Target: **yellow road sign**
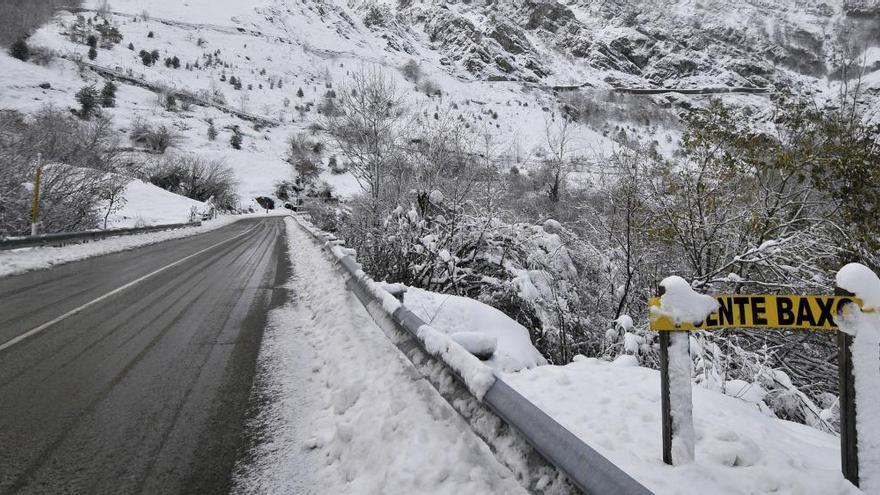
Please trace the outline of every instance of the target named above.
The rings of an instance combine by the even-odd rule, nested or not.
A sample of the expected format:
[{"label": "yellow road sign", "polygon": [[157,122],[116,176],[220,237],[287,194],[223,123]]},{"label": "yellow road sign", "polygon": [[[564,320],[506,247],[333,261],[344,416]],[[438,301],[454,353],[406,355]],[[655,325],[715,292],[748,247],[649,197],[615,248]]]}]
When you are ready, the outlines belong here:
[{"label": "yellow road sign", "polygon": [[668,316],[659,314],[660,298],[649,299],[649,305],[656,308],[651,310],[650,329],[660,331],[693,330],[709,330],[729,328],[766,328],[834,330],[838,328],[834,318],[846,304],[853,303],[862,306],[862,301],[856,297],[815,295],[750,295],[735,294],[711,296],[719,302],[719,309],[711,314],[702,322],[683,323],[677,326]]}]

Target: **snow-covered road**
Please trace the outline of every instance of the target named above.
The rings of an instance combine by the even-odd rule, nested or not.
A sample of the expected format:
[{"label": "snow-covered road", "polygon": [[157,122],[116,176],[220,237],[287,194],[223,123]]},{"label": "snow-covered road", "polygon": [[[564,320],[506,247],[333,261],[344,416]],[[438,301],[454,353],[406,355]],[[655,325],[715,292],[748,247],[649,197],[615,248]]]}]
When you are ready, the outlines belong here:
[{"label": "snow-covered road", "polygon": [[238,491],[250,493],[328,493],[393,494],[526,493],[464,421],[416,371],[376,325],[358,300],[347,290],[343,279],[313,240],[291,219],[287,218],[288,244],[293,276],[289,284],[291,303],[272,312],[259,359],[255,393],[263,408],[251,427],[262,438],[247,462],[240,463],[236,471]]}]

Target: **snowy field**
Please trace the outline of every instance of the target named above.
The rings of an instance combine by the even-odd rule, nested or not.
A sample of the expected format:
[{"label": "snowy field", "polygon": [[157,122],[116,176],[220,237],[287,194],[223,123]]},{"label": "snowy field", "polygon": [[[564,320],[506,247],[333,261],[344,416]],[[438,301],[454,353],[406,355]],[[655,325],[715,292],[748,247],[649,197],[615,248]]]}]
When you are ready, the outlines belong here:
[{"label": "snowy field", "polygon": [[640,367],[625,355],[610,363],[582,357],[565,366],[546,366],[503,375],[503,379],[561,424],[657,494],[753,494],[764,493],[828,495],[862,493],[844,479],[840,471],[839,438],[807,426],[768,417],[746,401],[697,387],[693,389],[696,462],[681,466],[666,466],[662,460],[660,401],[660,376],[658,371]]},{"label": "snowy field", "polygon": [[206,209],[206,204],[186,197],[169,192],[154,185],[135,179],[127,184],[124,195],[126,201],[118,210],[113,212],[108,219],[108,228],[122,228],[179,223],[189,222],[191,211],[201,212]]},{"label": "snowy field", "polygon": [[[447,61],[431,40],[415,31],[407,40],[407,50],[392,49],[382,31],[366,27],[352,8],[360,8],[362,2],[328,2],[317,4],[263,0],[252,2],[193,0],[185,2],[171,1],[121,0],[110,3],[114,14],[108,17],[124,36],[121,43],[109,49],[100,48],[93,63],[169,89],[218,92],[230,107],[277,121],[278,126],[261,128],[214,108],[197,106],[171,111],[162,108],[155,92],[121,82],[115,109],[105,109],[124,136],[136,119],[171,127],[182,135],[182,144],[168,153],[192,153],[208,159],[222,160],[235,171],[242,203],[247,204],[256,196],[273,196],[276,181],[293,178],[291,167],[284,160],[287,138],[322,120],[316,108],[330,91],[338,91],[351,74],[373,66],[384,68],[421,120],[415,127],[427,125],[437,114],[466,123],[476,142],[488,137],[492,153],[510,156],[519,170],[536,166],[547,147],[546,125],[561,115],[559,98],[543,84],[475,79]],[[65,36],[77,17],[67,12],[41,28],[28,41],[34,46],[50,49],[60,56],[45,67],[12,59],[5,53],[0,54],[0,107],[32,112],[49,103],[62,108],[75,106],[74,93],[85,84],[103,85],[103,78],[88,70],[80,70],[72,60],[85,59],[89,47]],[[548,62],[555,68],[552,83],[589,82],[593,88],[587,96],[611,114],[600,123],[580,126],[570,150],[591,162],[571,175],[571,182],[584,185],[601,178],[604,160],[620,145],[615,143],[619,131],[646,144],[654,143],[662,154],[672,155],[679,132],[674,126],[647,125],[612,116],[622,103],[607,99],[604,71],[586,70],[548,52]],[[397,70],[410,59],[417,61],[424,77],[442,87],[442,96],[427,97]],[[343,197],[360,191],[351,175],[325,172],[321,176]],[[728,95],[720,98],[760,110],[768,106],[766,96]],[[244,134],[244,148],[238,152],[227,143],[235,126]],[[137,52],[157,50],[161,58],[154,66],[144,66]],[[597,33],[597,40],[606,42],[622,34],[620,29],[604,28]],[[338,152],[326,136],[316,135],[328,145],[323,161]],[[220,132],[216,142],[206,137],[209,119]],[[166,67],[163,59],[178,56],[181,68]],[[637,100],[640,107],[654,107],[658,102],[648,98]],[[233,75],[244,83],[238,91],[227,82]],[[589,17],[587,8],[571,7],[582,20]],[[866,53],[866,64],[878,60],[876,48]],[[89,0],[85,7],[97,9],[101,1]],[[703,105],[709,98],[694,97],[694,104]],[[808,85],[821,85],[822,80],[805,80]],[[833,95],[836,88],[829,86],[821,90]],[[866,83],[876,86],[876,73]],[[465,16],[466,7],[452,6]],[[812,29],[809,18],[802,23]]]}]

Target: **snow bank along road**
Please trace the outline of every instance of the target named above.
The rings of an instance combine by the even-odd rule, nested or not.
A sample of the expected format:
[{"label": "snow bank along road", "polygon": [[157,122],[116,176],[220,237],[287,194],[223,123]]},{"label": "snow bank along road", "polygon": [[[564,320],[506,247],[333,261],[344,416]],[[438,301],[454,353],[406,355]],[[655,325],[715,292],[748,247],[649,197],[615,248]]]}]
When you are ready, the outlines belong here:
[{"label": "snow bank along road", "polygon": [[251,425],[258,433],[253,458],[243,460],[236,470],[235,492],[247,494],[286,493],[305,494],[402,495],[525,494],[510,471],[504,467],[464,420],[398,350],[346,286],[345,280],[315,241],[292,218],[287,218],[288,247],[293,275],[288,287],[292,296],[290,303],[272,310],[259,358],[255,395],[264,404]]},{"label": "snow bank along road", "polygon": [[204,234],[59,266],[53,269],[0,278],[0,493],[224,493],[231,487],[231,473],[241,446],[245,444],[244,422],[267,311],[285,300],[284,284],[288,279],[283,222],[280,218],[246,219]]}]

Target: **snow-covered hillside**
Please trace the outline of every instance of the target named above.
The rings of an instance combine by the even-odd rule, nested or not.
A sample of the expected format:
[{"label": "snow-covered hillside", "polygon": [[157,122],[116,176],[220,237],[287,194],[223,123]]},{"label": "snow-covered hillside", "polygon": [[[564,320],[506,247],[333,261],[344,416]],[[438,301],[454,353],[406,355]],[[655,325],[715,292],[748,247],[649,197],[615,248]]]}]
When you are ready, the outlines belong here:
[{"label": "snow-covered hillside", "polygon": [[[779,338],[790,348],[777,354],[755,337],[745,345],[713,335],[696,335],[692,345],[702,374],[694,393],[696,463],[671,467],[662,463],[657,351],[656,335],[647,331],[645,303],[662,277],[679,272],[701,290],[831,292],[830,267],[848,256],[862,238],[844,239],[851,223],[877,238],[869,216],[880,201],[861,203],[859,180],[871,174],[876,154],[837,192],[818,171],[848,172],[857,168],[839,157],[836,135],[821,144],[755,139],[737,126],[801,131],[801,120],[773,120],[773,97],[791,90],[824,103],[838,95],[842,77],[861,73],[865,117],[880,122],[880,0],[608,0],[110,0],[88,0],[61,12],[28,36],[29,58],[0,52],[0,118],[0,145],[28,144],[3,157],[9,179],[0,190],[17,233],[30,228],[32,160],[44,149],[49,120],[72,121],[50,135],[74,136],[92,124],[111,131],[47,163],[104,176],[131,175],[123,192],[97,188],[80,210],[56,199],[66,191],[48,188],[42,214],[70,211],[110,227],[183,222],[214,204],[197,180],[220,174],[229,211],[289,206],[287,191],[319,193],[309,211],[315,224],[334,233],[337,252],[358,250],[362,271],[397,288],[409,286],[402,303],[428,323],[417,335],[481,358],[481,384],[498,376],[576,435],[659,493],[857,493],[839,472],[840,401],[834,392],[835,342]],[[313,482],[335,492],[517,492],[519,486],[457,415],[436,398],[399,355],[382,367],[395,352],[313,242],[293,228],[287,238],[296,300],[273,312],[259,367],[268,392],[281,399],[257,419],[269,438],[240,482],[241,491],[283,490]],[[328,125],[327,116],[356,90],[353,76],[378,70],[397,87],[393,98],[371,100],[362,113],[397,122],[359,133],[358,125]],[[45,248],[4,254],[7,275],[186,235],[165,233],[68,249]],[[740,107],[717,121],[736,136],[702,136],[697,151],[681,144],[683,118],[716,98]],[[318,163],[315,184],[281,184],[297,179],[298,151]],[[394,134],[386,143],[365,145],[362,177],[345,145]],[[108,80],[119,86],[109,104],[92,102],[87,113],[82,94],[103,97]],[[772,367],[800,353],[806,358],[790,376]],[[112,151],[112,166],[98,166],[88,146]],[[293,464],[303,458],[310,478],[297,479]],[[696,157],[713,166],[688,175]],[[56,230],[82,228],[85,222],[49,225]],[[698,121],[689,125],[712,131],[716,121]],[[736,144],[736,159],[715,159]],[[164,145],[142,137],[164,131]],[[430,484],[415,475],[427,465]],[[173,158],[199,166],[174,168]]]},{"label": "snow-covered hillside", "polygon": [[[545,124],[558,116],[573,94],[581,94],[594,103],[594,117],[578,130],[577,152],[594,158],[609,153],[623,128],[629,136],[668,152],[678,134],[673,123],[680,108],[707,101],[708,96],[678,95],[633,96],[614,93],[614,88],[773,88],[780,85],[799,85],[811,91],[826,91],[846,43],[865,46],[880,16],[877,5],[852,2],[747,2],[739,6],[723,2],[656,1],[648,3],[590,2],[396,2],[317,0],[303,3],[279,0],[251,2],[117,0],[106,18],[122,35],[121,43],[97,50],[96,60],[87,60],[88,45],[70,40],[78,16],[97,25],[94,0],[80,13],[63,12],[29,38],[30,45],[50,49],[60,56],[44,67],[0,55],[0,107],[32,111],[45,103],[75,107],[74,94],[82,85],[102,83],[109,70],[124,74],[116,109],[109,110],[118,129],[127,133],[136,119],[172,127],[184,137],[176,150],[225,161],[236,171],[243,204],[260,195],[272,195],[275,181],[292,178],[291,168],[283,161],[287,137],[320,120],[319,107],[356,71],[375,65],[385,68],[405,91],[409,103],[426,119],[437,113],[465,121],[476,135],[493,135],[495,150],[526,167],[532,154],[546,145]],[[161,91],[198,95],[215,104],[166,109],[158,100]],[[343,196],[358,191],[352,177],[325,172],[323,177]],[[879,87],[875,47],[866,53],[868,91]],[[722,97],[760,109],[766,105],[767,95],[732,94]],[[404,78],[398,69],[411,59],[419,65],[422,87]],[[236,127],[244,136],[243,150],[232,150],[228,142]],[[140,51],[159,51],[156,64],[144,65]],[[215,142],[206,138],[210,121],[220,132]],[[79,59],[95,65],[103,74],[76,64]],[[241,115],[264,117],[257,124]],[[162,62],[177,57],[177,67]]]}]

